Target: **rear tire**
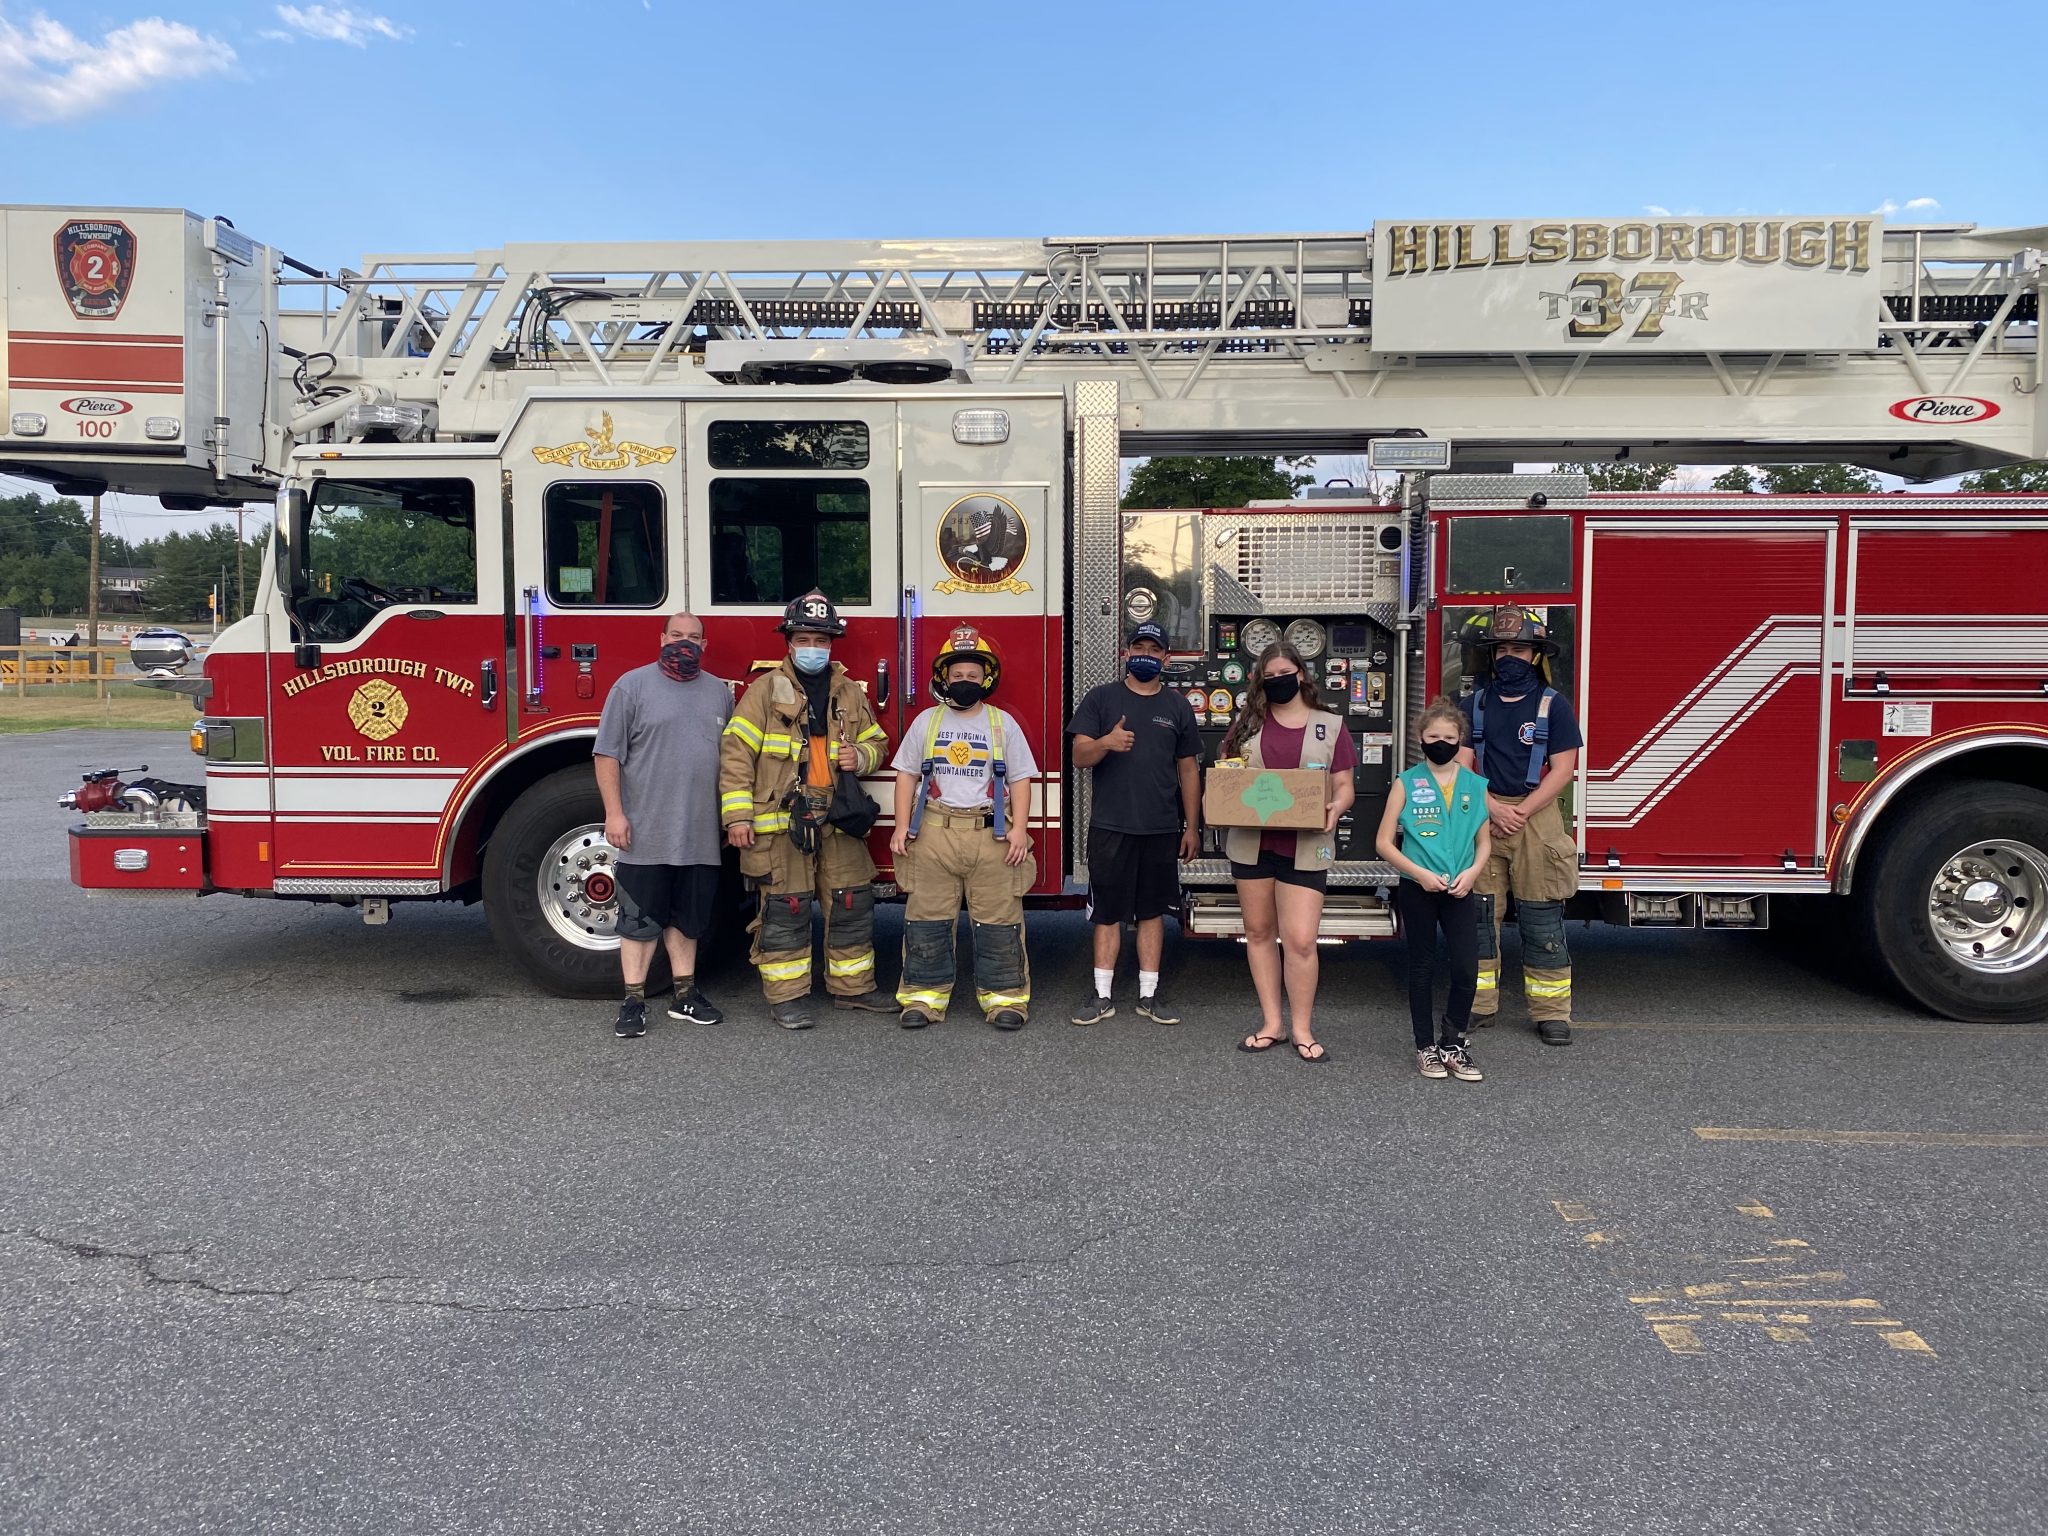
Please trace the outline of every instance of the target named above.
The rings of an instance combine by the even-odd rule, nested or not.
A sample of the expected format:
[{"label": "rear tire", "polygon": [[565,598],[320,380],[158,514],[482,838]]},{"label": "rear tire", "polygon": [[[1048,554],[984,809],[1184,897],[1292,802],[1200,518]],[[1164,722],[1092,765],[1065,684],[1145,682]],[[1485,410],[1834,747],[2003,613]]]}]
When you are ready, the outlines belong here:
[{"label": "rear tire", "polygon": [[2016,1023],[2048,1018],[2048,793],[2005,782],[1972,781],[1941,788],[1902,810],[1882,829],[1857,878],[1857,895],[1869,950],[1902,990],[1932,1011],[1954,1020],[1981,1023]]}]

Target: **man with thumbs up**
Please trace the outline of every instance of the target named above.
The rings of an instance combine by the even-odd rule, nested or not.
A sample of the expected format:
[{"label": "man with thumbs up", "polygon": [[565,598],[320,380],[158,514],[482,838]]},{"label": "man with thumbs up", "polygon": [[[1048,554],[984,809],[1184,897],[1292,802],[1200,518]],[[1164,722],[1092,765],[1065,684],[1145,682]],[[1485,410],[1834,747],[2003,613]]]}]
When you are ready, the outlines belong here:
[{"label": "man with thumbs up", "polygon": [[1088,998],[1070,1015],[1074,1025],[1092,1025],[1115,1015],[1112,986],[1125,922],[1136,924],[1139,967],[1138,1015],[1160,1024],[1178,1024],[1182,1016],[1159,993],[1164,913],[1178,902],[1180,883],[1176,860],[1194,859],[1199,848],[1199,738],[1191,705],[1160,679],[1170,650],[1162,626],[1146,621],[1130,631],[1122,678],[1094,688],[1081,699],[1067,727],[1071,763],[1093,773],[1085,856],[1091,881],[1088,910],[1093,927],[1094,986]]}]

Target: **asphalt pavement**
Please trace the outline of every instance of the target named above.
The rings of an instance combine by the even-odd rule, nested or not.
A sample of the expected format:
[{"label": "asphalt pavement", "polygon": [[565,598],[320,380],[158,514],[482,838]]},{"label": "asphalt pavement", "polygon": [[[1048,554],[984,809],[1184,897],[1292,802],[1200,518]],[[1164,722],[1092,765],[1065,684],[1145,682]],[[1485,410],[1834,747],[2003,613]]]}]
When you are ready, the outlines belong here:
[{"label": "asphalt pavement", "polygon": [[[1173,1029],[1135,1019],[1126,974],[1115,1019],[1088,1030],[1064,1022],[1087,980],[1086,926],[1076,914],[1033,916],[1034,1019],[1013,1036],[962,1015],[931,1031],[830,1011],[810,1034],[776,1031],[744,970],[706,978],[728,1021],[614,1040],[610,1007],[538,996],[496,952],[477,909],[407,905],[376,929],[343,909],[246,899],[90,899],[68,884],[60,794],[84,765],[173,759],[175,735],[77,732],[0,739],[0,877],[11,894],[0,966],[0,1530],[251,1531],[2026,1533],[2048,1530],[2048,1028],[1940,1025],[1862,976],[1824,923],[1807,937],[1572,930],[1581,1030],[1571,1049],[1541,1047],[1511,993],[1503,1023],[1475,1037],[1484,1084],[1423,1080],[1414,1071],[1394,945],[1323,951],[1323,1067],[1231,1049],[1257,1019],[1242,949],[1170,940],[1166,984],[1189,1017]],[[882,918],[885,981],[893,982],[899,918]]]}]

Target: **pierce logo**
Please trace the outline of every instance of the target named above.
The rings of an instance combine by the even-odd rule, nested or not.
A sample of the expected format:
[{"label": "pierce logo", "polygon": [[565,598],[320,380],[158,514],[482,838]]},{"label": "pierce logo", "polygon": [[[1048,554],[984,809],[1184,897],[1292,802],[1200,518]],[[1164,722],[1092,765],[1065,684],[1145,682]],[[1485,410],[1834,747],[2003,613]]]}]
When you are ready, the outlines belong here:
[{"label": "pierce logo", "polygon": [[80,319],[111,320],[117,317],[132,285],[138,249],[137,237],[125,224],[115,220],[75,219],[61,226],[53,239],[59,283],[75,315]]},{"label": "pierce logo", "polygon": [[130,402],[102,397],[74,397],[60,402],[60,409],[70,413],[83,416],[116,416],[130,412],[134,408]]},{"label": "pierce logo", "polygon": [[1927,395],[1900,401],[1889,406],[1889,413],[1900,419],[1917,423],[1950,423],[1983,421],[1999,415],[2001,407],[1997,404],[1983,398]]}]

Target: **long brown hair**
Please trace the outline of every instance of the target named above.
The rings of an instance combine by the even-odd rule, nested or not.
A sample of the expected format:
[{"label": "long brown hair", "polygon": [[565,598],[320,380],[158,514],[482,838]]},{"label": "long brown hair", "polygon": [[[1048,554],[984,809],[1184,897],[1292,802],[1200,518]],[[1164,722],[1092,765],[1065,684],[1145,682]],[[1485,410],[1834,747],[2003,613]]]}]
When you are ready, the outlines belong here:
[{"label": "long brown hair", "polygon": [[1313,711],[1322,710],[1323,704],[1305,660],[1295,648],[1281,639],[1260,654],[1251,671],[1245,705],[1239,709],[1225,735],[1219,753],[1224,758],[1236,755],[1248,739],[1263,729],[1267,719],[1268,707],[1262,684],[1266,665],[1275,658],[1292,661],[1300,676],[1300,699]]}]

